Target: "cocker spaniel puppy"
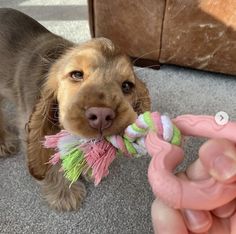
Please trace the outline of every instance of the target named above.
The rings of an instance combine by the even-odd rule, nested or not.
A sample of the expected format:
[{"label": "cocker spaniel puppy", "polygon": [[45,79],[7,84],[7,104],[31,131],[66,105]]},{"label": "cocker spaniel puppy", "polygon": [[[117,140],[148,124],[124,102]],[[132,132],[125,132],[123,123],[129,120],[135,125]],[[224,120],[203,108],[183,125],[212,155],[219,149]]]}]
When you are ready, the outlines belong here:
[{"label": "cocker spaniel puppy", "polygon": [[[19,134],[27,160],[27,164],[31,175],[37,179],[41,185],[43,194],[50,206],[58,210],[72,210],[78,208],[86,193],[83,183],[79,181],[69,188],[70,183],[65,179],[57,166],[52,167],[47,163],[53,151],[43,148],[41,143],[45,135],[55,134],[62,128],[83,137],[91,138],[121,133],[127,125],[134,121],[137,114],[150,109],[150,101],[148,91],[143,82],[138,79],[134,73],[132,65],[128,58],[109,40],[104,38],[93,39],[83,44],[78,45],[64,39],[50,32],[33,19],[18,11],[11,9],[0,9],[0,100],[6,98],[16,104],[18,121]],[[2,113],[0,113],[0,156],[13,153],[14,147],[11,136],[5,129]]]}]

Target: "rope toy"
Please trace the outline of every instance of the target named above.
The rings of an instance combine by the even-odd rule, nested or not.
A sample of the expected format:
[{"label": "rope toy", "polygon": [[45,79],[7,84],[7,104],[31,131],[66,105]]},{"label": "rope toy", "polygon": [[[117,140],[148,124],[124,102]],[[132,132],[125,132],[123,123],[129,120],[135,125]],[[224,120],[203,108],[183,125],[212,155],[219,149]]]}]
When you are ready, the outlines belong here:
[{"label": "rope toy", "polygon": [[168,115],[161,115],[157,112],[146,112],[138,116],[137,120],[126,128],[123,136],[117,135],[110,136],[102,139],[85,139],[63,130],[55,135],[45,136],[45,140],[43,144],[45,148],[51,148],[55,150],[55,154],[51,156],[49,163],[54,165],[60,162],[66,178],[73,183],[78,180],[81,175],[86,175],[93,179],[95,186],[99,184],[103,177],[107,176],[109,172],[108,168],[117,155],[123,155],[129,157],[140,157],[147,154],[145,143],[145,136],[151,131],[156,133],[159,138],[174,145],[181,145],[181,133],[177,127],[172,122]]}]

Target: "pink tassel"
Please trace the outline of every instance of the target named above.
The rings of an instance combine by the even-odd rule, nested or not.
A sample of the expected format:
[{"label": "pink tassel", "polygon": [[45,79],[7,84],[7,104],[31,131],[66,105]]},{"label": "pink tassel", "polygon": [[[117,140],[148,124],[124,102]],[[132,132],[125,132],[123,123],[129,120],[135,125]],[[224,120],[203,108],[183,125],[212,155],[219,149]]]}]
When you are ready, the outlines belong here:
[{"label": "pink tassel", "polygon": [[92,169],[92,177],[94,178],[95,182],[95,186],[96,186],[100,183],[101,179],[109,174],[108,166],[109,168],[109,166],[115,158],[116,156],[116,149],[112,144],[105,140],[100,140],[100,141],[88,143],[89,144],[84,144],[83,147],[85,151],[85,158],[88,164]]},{"label": "pink tassel", "polygon": [[60,160],[60,153],[56,153],[50,157],[49,163],[53,165],[56,165]]},{"label": "pink tassel", "polygon": [[58,143],[59,139],[65,136],[69,135],[69,133],[64,130],[63,130],[58,133],[54,135],[51,135],[45,136],[45,141],[43,141],[43,144],[45,148],[56,148]]}]

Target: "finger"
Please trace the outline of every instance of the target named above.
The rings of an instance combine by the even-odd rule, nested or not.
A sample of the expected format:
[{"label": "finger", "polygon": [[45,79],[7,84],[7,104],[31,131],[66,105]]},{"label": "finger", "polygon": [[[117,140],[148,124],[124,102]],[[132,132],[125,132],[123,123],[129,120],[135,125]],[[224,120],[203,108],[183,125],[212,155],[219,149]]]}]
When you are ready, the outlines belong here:
[{"label": "finger", "polygon": [[172,120],[176,125],[179,129],[183,135],[190,136],[197,136],[209,138],[222,138],[227,139],[236,143],[236,134],[235,136],[236,128],[236,122],[229,122],[225,125],[224,126],[220,125],[217,124],[214,117],[213,116],[199,115],[182,115]]},{"label": "finger", "polygon": [[201,160],[198,159],[194,162],[187,168],[186,173],[187,177],[192,180],[196,181],[201,180],[208,179],[210,176],[208,172],[204,166],[203,165],[201,161]]},{"label": "finger", "polygon": [[235,145],[231,142],[227,140],[223,139],[212,139],[203,144],[199,151],[199,156],[204,166],[209,172],[209,174],[215,178],[217,180],[221,182],[227,183],[231,183],[236,180],[236,150]]},{"label": "finger", "polygon": [[[211,212],[198,210],[184,209],[182,212],[186,226],[189,228],[187,229],[191,231],[194,233],[202,233],[207,232],[210,228],[212,224],[212,218],[210,213]],[[189,180],[189,178],[183,173],[181,173],[177,176],[184,180]],[[203,166],[196,161],[195,163],[194,161],[195,166],[194,169],[199,169]],[[200,179],[198,174],[197,176],[197,178],[195,174],[193,175],[198,179]]]},{"label": "finger", "polygon": [[179,234],[188,234],[183,218],[179,211],[171,208],[166,205],[159,200],[157,199],[153,202],[152,207],[152,219],[154,231],[155,234],[174,234],[172,233]]},{"label": "finger", "polygon": [[[180,147],[174,146],[160,140],[157,136],[148,134],[145,142],[147,147],[150,153],[152,149],[153,156],[151,161],[149,165],[148,174],[149,181],[152,187],[153,193],[171,206],[175,208],[187,208],[197,210],[211,210],[223,205],[235,198],[236,190],[236,186],[233,184],[225,184],[218,182],[213,178],[211,177],[207,179],[199,181],[186,181],[174,176],[172,173],[173,168],[175,167],[177,162],[181,161],[183,157],[183,151]],[[155,147],[160,143],[160,148]],[[158,150],[158,158],[156,153]]]},{"label": "finger", "polygon": [[216,217],[213,216],[213,222],[212,226],[209,231],[208,234],[232,234],[236,233],[231,231],[233,230],[230,230],[230,227],[229,220],[225,219],[220,219]]},{"label": "finger", "polygon": [[[206,179],[210,176],[200,160],[199,159],[194,162],[194,163],[190,165],[186,171],[186,175],[192,180],[196,180],[194,181]],[[213,210],[213,214],[220,218],[225,218],[229,217],[235,212],[236,206],[236,201],[234,200],[224,205]],[[180,177],[183,178],[183,175]]]},{"label": "finger", "polygon": [[190,210],[186,209],[182,211],[182,212],[186,225],[188,229],[189,230],[195,233],[200,233],[207,232],[210,228],[212,224],[212,218],[211,214],[207,211]]},{"label": "finger", "polygon": [[232,234],[236,233],[236,212],[230,219],[231,224],[230,228],[231,230],[231,234]]},{"label": "finger", "polygon": [[236,208],[236,200],[234,200],[212,211],[212,213],[216,216],[220,218],[227,218],[229,217],[235,212]]}]

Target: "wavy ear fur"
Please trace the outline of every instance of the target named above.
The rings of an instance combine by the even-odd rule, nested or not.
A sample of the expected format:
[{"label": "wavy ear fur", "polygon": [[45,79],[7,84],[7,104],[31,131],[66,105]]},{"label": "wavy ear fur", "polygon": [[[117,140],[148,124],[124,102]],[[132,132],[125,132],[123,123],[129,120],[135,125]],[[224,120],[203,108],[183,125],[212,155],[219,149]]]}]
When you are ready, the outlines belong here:
[{"label": "wavy ear fur", "polygon": [[42,145],[42,141],[45,135],[55,134],[60,130],[59,126],[58,113],[58,105],[56,100],[55,93],[49,88],[46,85],[43,90],[40,98],[31,116],[30,120],[28,124],[28,131],[27,148],[28,166],[30,174],[37,179],[40,180],[44,179],[47,170],[49,166],[47,163],[50,157],[54,152],[49,149],[45,149]]},{"label": "wavy ear fur", "polygon": [[149,94],[149,92],[144,82],[140,80],[140,79],[136,77],[136,94],[134,105],[134,110],[139,114],[140,114],[146,111],[150,111],[151,109],[151,100]]}]

